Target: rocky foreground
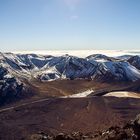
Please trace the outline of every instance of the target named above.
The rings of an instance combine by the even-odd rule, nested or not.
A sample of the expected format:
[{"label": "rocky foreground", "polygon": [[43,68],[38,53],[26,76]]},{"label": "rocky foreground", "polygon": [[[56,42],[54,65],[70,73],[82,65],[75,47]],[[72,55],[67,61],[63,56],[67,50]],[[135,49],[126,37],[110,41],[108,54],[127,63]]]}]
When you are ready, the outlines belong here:
[{"label": "rocky foreground", "polygon": [[49,135],[45,133],[41,132],[37,133],[39,134],[34,134],[28,137],[27,139],[30,140],[140,140],[140,113],[134,120],[129,122],[122,127],[114,126],[116,127],[111,127],[108,129],[104,131],[102,131],[91,133],[84,134],[80,132],[74,132],[70,134],[59,133],[59,134],[55,136],[53,135]]}]

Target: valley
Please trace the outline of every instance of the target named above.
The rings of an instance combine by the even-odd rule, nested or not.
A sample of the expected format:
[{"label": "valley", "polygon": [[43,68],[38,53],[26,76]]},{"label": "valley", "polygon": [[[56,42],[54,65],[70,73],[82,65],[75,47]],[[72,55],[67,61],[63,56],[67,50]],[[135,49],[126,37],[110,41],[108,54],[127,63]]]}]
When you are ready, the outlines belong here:
[{"label": "valley", "polygon": [[139,57],[130,56],[126,58],[122,57],[118,58],[114,57],[110,57],[100,54],[90,55],[85,58],[81,58],[74,56],[67,55],[59,56],[55,56],[31,54],[23,54],[1,53],[0,61],[0,104],[1,102],[0,111],[0,139],[9,140],[23,140],[30,139],[30,136],[41,132],[46,134],[55,135],[62,133],[66,133],[68,134],[74,132],[90,133],[90,132],[94,133],[98,131],[102,131],[114,126],[122,127],[124,125],[138,114],[140,109],[140,82]]},{"label": "valley", "polygon": [[52,99],[23,106],[20,106],[4,112],[0,113],[0,117],[1,127],[0,126],[1,139],[9,139],[14,140],[25,139],[29,136],[35,133],[42,132],[49,134],[57,134],[61,132],[67,133],[79,131],[85,133],[97,131],[106,129],[112,126],[122,126],[128,121],[134,118],[139,112],[140,108],[140,104],[139,99],[127,98],[104,97],[93,97],[91,98],[66,98]]}]

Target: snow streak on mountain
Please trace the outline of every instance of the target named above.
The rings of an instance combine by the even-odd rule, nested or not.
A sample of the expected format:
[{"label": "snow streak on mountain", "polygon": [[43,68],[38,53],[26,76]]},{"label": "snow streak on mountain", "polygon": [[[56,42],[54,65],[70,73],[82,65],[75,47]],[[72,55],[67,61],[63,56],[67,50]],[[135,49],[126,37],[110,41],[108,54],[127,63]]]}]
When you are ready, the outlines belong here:
[{"label": "snow streak on mountain", "polygon": [[25,79],[29,81],[33,78],[42,81],[47,81],[67,79],[73,80],[74,79],[85,79],[101,81],[107,82],[116,81],[136,81],[140,79],[140,57],[138,56],[130,56],[128,57],[122,56],[118,58],[109,57],[101,54],[97,54],[91,55],[85,58],[81,58],[74,56],[68,55],[68,54],[61,56],[42,55],[32,54],[22,54],[4,53],[0,53],[0,92],[4,94],[5,94],[10,91],[16,93],[20,92],[24,89],[23,87],[27,85],[24,82]]},{"label": "snow streak on mountain", "polygon": [[126,81],[127,80],[134,81],[140,78],[140,73],[139,69],[140,65],[140,57],[138,56],[131,56],[128,60],[124,60],[120,58],[115,58],[106,56],[101,54],[91,55],[85,58],[80,58],[75,56],[71,56],[67,54],[66,55],[55,57],[57,56],[44,55],[28,54],[18,55],[20,54],[5,53],[1,53],[0,56],[0,61],[1,69],[4,69],[9,72],[9,76],[17,77],[18,76],[19,78],[24,77],[24,78],[31,77],[31,75],[44,81],[44,80],[49,81],[49,80],[64,79],[74,79],[79,78],[100,79],[109,79],[113,78],[113,80],[122,80]]}]

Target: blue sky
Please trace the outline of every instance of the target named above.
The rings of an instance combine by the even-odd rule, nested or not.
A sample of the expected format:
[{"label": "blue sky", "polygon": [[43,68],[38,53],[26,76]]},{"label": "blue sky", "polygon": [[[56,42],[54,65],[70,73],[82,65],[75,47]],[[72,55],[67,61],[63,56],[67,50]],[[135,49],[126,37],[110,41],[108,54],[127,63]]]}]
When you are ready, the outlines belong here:
[{"label": "blue sky", "polygon": [[128,49],[140,49],[140,0],[0,0],[0,51],[5,51],[40,50],[60,50],[85,49]]}]

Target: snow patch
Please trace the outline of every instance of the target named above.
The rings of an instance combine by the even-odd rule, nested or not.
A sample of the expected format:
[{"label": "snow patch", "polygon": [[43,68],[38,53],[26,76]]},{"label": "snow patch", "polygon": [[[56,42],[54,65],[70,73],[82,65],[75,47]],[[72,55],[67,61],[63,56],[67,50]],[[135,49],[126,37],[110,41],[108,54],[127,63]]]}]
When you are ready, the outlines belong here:
[{"label": "snow patch", "polygon": [[95,91],[93,90],[89,90],[75,94],[67,96],[64,97],[71,98],[81,98],[86,97],[92,93],[93,92]]},{"label": "snow patch", "polygon": [[110,92],[104,95],[105,96],[111,96],[120,98],[124,97],[135,98],[140,98],[140,95],[133,92],[129,92],[122,91],[118,92]]}]

